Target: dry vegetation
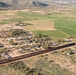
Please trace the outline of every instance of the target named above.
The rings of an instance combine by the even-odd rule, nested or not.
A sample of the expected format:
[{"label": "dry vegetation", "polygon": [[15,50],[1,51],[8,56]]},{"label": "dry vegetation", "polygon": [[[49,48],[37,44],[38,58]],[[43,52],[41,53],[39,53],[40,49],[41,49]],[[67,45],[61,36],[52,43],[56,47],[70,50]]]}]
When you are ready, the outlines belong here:
[{"label": "dry vegetation", "polygon": [[27,26],[29,25],[25,26],[25,29],[34,31],[35,30],[41,30],[46,31],[51,30],[55,30],[53,21],[51,20],[36,20],[32,21],[27,21],[25,22],[32,25]]},{"label": "dry vegetation", "polygon": [[[75,42],[76,40],[76,21],[75,10],[66,11],[62,9],[63,10],[52,10],[51,12],[51,10],[43,12],[45,11],[41,10],[41,14],[40,16],[40,12],[26,10],[22,10],[6,11],[0,11],[0,26],[1,24],[0,30],[1,30],[9,26],[10,27],[15,24],[19,21],[23,21],[23,22],[28,24],[29,25],[23,26],[13,26],[13,28],[23,29],[24,28],[28,30],[33,31],[36,33],[36,32],[40,34],[46,35],[50,35],[50,37],[51,37],[55,40],[61,39],[67,37],[74,36],[74,38],[73,42]],[[43,75],[76,75],[76,48],[74,47],[73,47],[69,49],[64,49],[62,50],[57,52],[57,51],[43,55],[41,55],[37,57],[31,58],[26,60],[22,60],[22,62],[26,65],[27,69],[29,66],[30,70],[34,68],[37,68],[39,72],[43,73]],[[28,74],[25,74],[26,70],[25,72],[25,69],[23,73],[22,69],[19,69],[19,65],[18,64],[18,68],[7,65],[8,66],[1,66],[0,69],[0,75],[30,75]],[[13,54],[12,52],[12,56],[16,53],[14,52]],[[30,74],[31,75],[37,75],[35,74]],[[63,44],[62,40],[61,43]],[[1,38],[0,40],[1,42]],[[4,24],[6,25],[3,25]],[[73,53],[75,54],[72,54]]]}]

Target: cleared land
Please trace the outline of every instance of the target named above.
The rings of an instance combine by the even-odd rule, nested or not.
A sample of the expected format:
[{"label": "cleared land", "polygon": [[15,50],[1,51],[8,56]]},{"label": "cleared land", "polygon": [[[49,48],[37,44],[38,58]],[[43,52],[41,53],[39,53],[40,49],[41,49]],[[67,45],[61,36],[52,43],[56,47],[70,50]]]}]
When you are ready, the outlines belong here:
[{"label": "cleared land", "polygon": [[25,27],[25,29],[33,31],[36,30],[45,30],[43,31],[52,30],[56,30],[54,27],[53,21],[51,20],[35,20],[31,21],[27,21],[25,22],[32,25],[23,26]]},{"label": "cleared land", "polygon": [[[20,21],[25,22],[23,23],[27,23],[30,25],[25,26],[21,26],[24,28],[38,34],[46,35],[54,39],[69,38],[67,37],[74,36],[76,40],[76,10],[75,8],[71,8],[74,10],[70,10],[70,8],[67,9],[69,10],[62,10],[64,9],[60,10],[50,11],[51,10],[44,12],[45,11],[41,11],[45,13],[41,14],[43,13],[40,14],[40,11],[38,14],[35,10],[35,12],[30,10],[31,11],[26,10],[22,10],[10,11],[0,11],[0,15],[3,14],[1,17],[3,19],[0,19],[0,24],[1,26],[5,24],[10,25],[17,23]],[[69,48],[61,50],[63,51],[54,52],[44,55],[39,56],[34,58],[30,58],[29,60],[21,61],[23,62],[28,66],[26,67],[34,68],[38,69],[41,73],[44,73],[44,75],[72,75],[76,75],[76,59],[75,61],[76,57],[76,47],[72,48]],[[8,66],[4,66],[0,67],[0,74],[2,75],[25,75],[25,68],[22,72],[22,67],[20,70],[17,66],[16,70],[13,66],[11,69],[11,67],[7,65]],[[3,15],[7,15],[8,16],[3,16]],[[11,12],[10,13],[10,14],[7,13]],[[74,54],[71,54],[72,53]],[[23,68],[23,65],[22,66]],[[10,73],[11,71],[11,74]]]}]

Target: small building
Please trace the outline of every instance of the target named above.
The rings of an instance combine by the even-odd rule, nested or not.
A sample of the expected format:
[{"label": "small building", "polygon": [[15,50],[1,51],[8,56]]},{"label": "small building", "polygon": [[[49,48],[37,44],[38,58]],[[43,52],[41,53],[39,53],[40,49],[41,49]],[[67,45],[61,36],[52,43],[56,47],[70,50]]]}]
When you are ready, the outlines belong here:
[{"label": "small building", "polygon": [[67,42],[71,42],[73,40],[68,38],[63,41]]},{"label": "small building", "polygon": [[6,59],[11,58],[11,56],[9,56],[7,52],[5,52],[1,54],[1,57],[4,57]]},{"label": "small building", "polygon": [[15,38],[11,37],[6,40],[11,41]]},{"label": "small building", "polygon": [[21,49],[20,47],[19,51],[23,51],[22,47]]},{"label": "small building", "polygon": [[59,44],[55,42],[51,42],[51,45],[56,46]]},{"label": "small building", "polygon": [[20,22],[15,25],[19,26],[25,26],[26,24],[20,21],[18,21]]}]

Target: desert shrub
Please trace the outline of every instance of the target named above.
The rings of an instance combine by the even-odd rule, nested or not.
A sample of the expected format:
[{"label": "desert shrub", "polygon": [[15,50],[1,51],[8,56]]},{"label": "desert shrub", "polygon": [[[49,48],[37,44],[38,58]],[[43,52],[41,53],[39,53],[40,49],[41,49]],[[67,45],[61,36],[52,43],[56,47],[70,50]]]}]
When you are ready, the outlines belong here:
[{"label": "desert shrub", "polygon": [[44,75],[37,70],[39,69],[33,68],[31,69],[25,65],[22,61],[18,61],[20,62],[11,63],[9,66],[17,70],[19,70],[25,73],[25,75]]}]

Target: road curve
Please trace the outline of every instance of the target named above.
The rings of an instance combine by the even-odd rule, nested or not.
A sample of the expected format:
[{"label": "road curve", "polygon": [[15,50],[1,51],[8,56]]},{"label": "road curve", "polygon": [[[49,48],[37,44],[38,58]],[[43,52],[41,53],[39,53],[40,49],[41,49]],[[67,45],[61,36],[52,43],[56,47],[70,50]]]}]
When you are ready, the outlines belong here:
[{"label": "road curve", "polygon": [[15,57],[3,60],[0,61],[0,66],[3,65],[13,62],[23,59],[35,56],[49,52],[58,50],[64,48],[76,45],[75,43],[69,43],[71,44],[66,44],[61,46],[55,47],[51,49],[44,50],[40,51],[27,54]]}]

